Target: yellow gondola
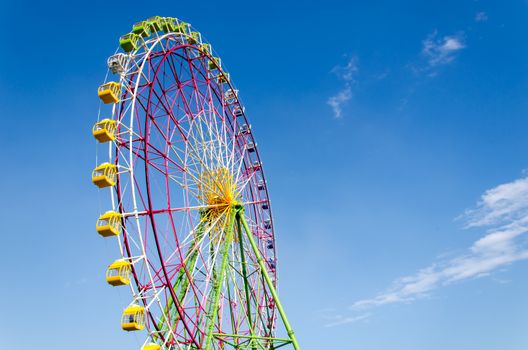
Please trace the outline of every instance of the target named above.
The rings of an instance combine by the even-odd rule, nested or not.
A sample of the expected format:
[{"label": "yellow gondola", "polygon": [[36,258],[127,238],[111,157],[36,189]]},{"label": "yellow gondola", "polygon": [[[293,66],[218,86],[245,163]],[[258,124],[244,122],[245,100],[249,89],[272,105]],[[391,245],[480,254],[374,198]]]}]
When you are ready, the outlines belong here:
[{"label": "yellow gondola", "polygon": [[119,102],[119,98],[121,90],[120,85],[118,82],[109,82],[102,85],[98,88],[98,95],[101,100],[106,104],[115,103]]},{"label": "yellow gondola", "polygon": [[97,222],[96,226],[96,230],[102,237],[116,236],[120,234],[120,225],[121,215],[114,211],[108,211],[100,216]]},{"label": "yellow gondola", "polygon": [[160,345],[153,343],[149,343],[145,345],[140,349],[143,350],[158,350],[160,349]]},{"label": "yellow gondola", "polygon": [[115,186],[116,182],[117,166],[113,164],[109,163],[103,163],[94,169],[92,175],[92,181],[97,187],[102,188],[111,186]]},{"label": "yellow gondola", "polygon": [[208,63],[208,67],[210,70],[219,69],[219,68],[221,65],[221,63],[220,58],[216,57],[213,57]]},{"label": "yellow gondola", "polygon": [[145,326],[145,310],[142,306],[135,304],[129,306],[124,310],[121,321],[121,326],[123,330],[129,331],[133,331],[142,330]]},{"label": "yellow gondola", "polygon": [[116,121],[111,119],[104,119],[94,124],[92,131],[93,136],[100,142],[106,142],[115,140]]},{"label": "yellow gondola", "polygon": [[217,80],[217,82],[221,84],[223,83],[227,83],[229,80],[229,73],[226,73],[218,75]]},{"label": "yellow gondola", "polygon": [[117,260],[110,265],[107,269],[106,274],[106,280],[109,285],[116,286],[127,285],[130,283],[131,263],[125,260]]},{"label": "yellow gondola", "polygon": [[200,33],[198,32],[191,32],[187,39],[189,44],[196,44],[200,42],[201,42],[200,37]]},{"label": "yellow gondola", "polygon": [[211,52],[211,48],[210,44],[205,43],[201,45],[200,48],[203,52],[208,53],[210,54]]}]

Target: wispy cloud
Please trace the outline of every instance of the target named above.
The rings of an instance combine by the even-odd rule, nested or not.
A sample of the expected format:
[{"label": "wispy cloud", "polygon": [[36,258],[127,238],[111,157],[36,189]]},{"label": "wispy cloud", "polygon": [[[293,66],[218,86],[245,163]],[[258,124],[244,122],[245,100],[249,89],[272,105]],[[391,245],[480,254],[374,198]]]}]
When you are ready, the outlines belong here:
[{"label": "wispy cloud", "polygon": [[328,98],[327,103],[332,109],[335,118],[342,118],[343,107],[352,97],[352,85],[355,81],[355,78],[359,70],[358,67],[358,60],[356,56],[352,56],[344,66],[335,66],[331,72],[335,74],[340,80],[344,81],[344,84],[341,90],[336,94]]},{"label": "wispy cloud", "polygon": [[327,327],[333,327],[351,323],[353,323],[361,321],[365,321],[370,318],[371,314],[369,313],[366,313],[358,315],[346,316],[340,314],[334,315],[323,315],[323,318],[325,318],[327,322],[324,326]]},{"label": "wispy cloud", "polygon": [[357,56],[352,56],[348,61],[346,65],[342,66],[339,65],[334,67],[331,71],[331,72],[335,74],[338,78],[347,82],[351,82],[354,81],[357,74],[359,70],[358,65],[358,60]]},{"label": "wispy cloud", "polygon": [[462,32],[454,35],[438,37],[438,32],[436,30],[427,36],[427,37],[422,43],[422,49],[421,53],[426,57],[429,67],[436,67],[441,65],[445,65],[454,61],[457,52],[465,48],[464,36]]},{"label": "wispy cloud", "polygon": [[525,177],[509,183],[503,184],[485,192],[482,197],[478,207],[473,210],[468,210],[464,215],[470,219],[467,222],[467,227],[477,227],[487,225],[492,225],[496,223],[509,222],[515,222],[524,219],[528,216],[528,177]]},{"label": "wispy cloud", "polygon": [[488,20],[488,16],[485,12],[481,11],[482,12],[478,12],[475,16],[475,21],[478,22],[486,22]]},{"label": "wispy cloud", "polygon": [[347,84],[344,88],[335,95],[328,98],[327,103],[332,109],[334,114],[334,117],[338,119],[342,118],[342,109],[344,104],[349,101],[352,96],[351,86]]},{"label": "wispy cloud", "polygon": [[359,311],[385,305],[413,301],[428,296],[435,290],[441,287],[465,280],[484,276],[515,262],[528,258],[528,241],[527,237],[528,227],[528,176],[515,181],[503,184],[487,191],[482,195],[476,207],[465,212],[459,219],[464,220],[464,228],[485,228],[486,232],[481,238],[477,240],[462,254],[450,259],[441,259],[411,275],[397,279],[388,290],[372,298],[360,300],[352,304],[349,308],[352,312],[351,316],[347,317],[339,315],[340,319],[351,318]]}]

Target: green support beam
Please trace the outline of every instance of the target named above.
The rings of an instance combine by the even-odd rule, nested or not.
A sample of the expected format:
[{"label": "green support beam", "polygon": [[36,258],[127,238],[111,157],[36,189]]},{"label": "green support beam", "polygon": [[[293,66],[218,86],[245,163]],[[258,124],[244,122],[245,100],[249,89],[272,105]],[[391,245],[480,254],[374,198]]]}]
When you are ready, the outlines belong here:
[{"label": "green support beam", "polygon": [[[237,214],[237,229],[241,259],[242,273],[244,281],[244,285],[246,298],[246,302],[248,322],[251,332],[251,336],[255,336],[254,329],[254,325],[252,319],[250,301],[251,303],[251,297],[248,279],[247,274],[246,262],[244,248],[243,244],[241,223],[238,217],[238,212]],[[253,349],[256,350],[256,348],[254,345]]]},{"label": "green support beam", "polygon": [[[227,224],[225,231],[225,235],[221,253],[221,262],[220,269],[217,274],[213,279],[213,284],[210,293],[210,298],[208,298],[209,307],[207,311],[206,334],[204,346],[206,350],[212,349],[212,345],[215,322],[218,315],[218,309],[222,286],[226,275],[229,255],[229,248],[233,240],[234,224],[236,213],[234,207],[229,209]],[[216,256],[214,258],[216,261]]]},{"label": "green support beam", "polygon": [[[294,350],[300,350],[300,347],[280,301],[272,280],[268,272],[266,264],[245,218],[243,205],[235,205],[229,212],[224,238],[219,253],[221,261],[219,269],[215,268],[212,280],[212,286],[208,300],[208,308],[206,316],[205,337],[203,345],[205,350],[213,350],[213,340],[225,337],[238,338],[245,338],[250,342],[247,346],[254,350],[260,341],[277,341],[283,344],[273,348],[281,347],[289,343],[293,346]],[[247,336],[215,333],[215,326],[218,316],[219,303],[223,286],[226,278],[229,260],[229,248],[234,241],[235,227],[235,222],[239,237],[239,246],[241,257],[242,272],[247,305],[248,321],[252,334]],[[242,236],[245,232],[266,284],[272,296],[288,335],[289,339],[285,339],[270,337],[260,337],[255,335],[250,300],[251,295],[247,275],[247,266]],[[190,282],[185,271],[193,271],[198,255],[197,249],[193,251],[194,245],[202,239],[205,225],[201,224],[197,229],[197,235],[191,247],[191,251],[187,257],[186,269],[182,269],[178,274],[174,286],[175,291],[179,289],[178,297],[182,302]],[[172,309],[173,304],[169,302],[166,311]]]},{"label": "green support beam", "polygon": [[295,350],[300,350],[300,348],[296,338],[293,330],[288,320],[285,312],[283,307],[279,300],[278,295],[265,265],[264,260],[261,253],[254,239],[253,235],[245,218],[244,211],[242,207],[241,209],[237,210],[236,217],[237,221],[241,222],[243,226],[256,258],[264,278],[276,305],[288,335],[290,339]]}]

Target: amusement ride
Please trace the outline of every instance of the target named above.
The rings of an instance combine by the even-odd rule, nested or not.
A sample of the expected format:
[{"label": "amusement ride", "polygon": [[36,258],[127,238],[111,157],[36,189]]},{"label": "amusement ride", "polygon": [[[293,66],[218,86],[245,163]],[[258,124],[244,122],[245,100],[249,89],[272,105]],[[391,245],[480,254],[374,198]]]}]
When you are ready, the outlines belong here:
[{"label": "amusement ride", "polygon": [[267,184],[254,135],[238,93],[215,51],[190,24],[171,17],[156,16],[134,24],[131,32],[120,37],[118,50],[107,61],[109,74],[97,91],[101,101],[98,119],[91,132],[97,141],[97,162],[91,180],[104,194],[106,208],[96,223],[97,234],[117,242],[116,261],[109,263],[105,279],[110,286],[130,288],[130,303],[124,306],[120,327],[126,331],[142,331],[146,333],[141,350],[196,349],[277,349],[281,347],[300,348],[277,293],[277,254],[274,227]]}]

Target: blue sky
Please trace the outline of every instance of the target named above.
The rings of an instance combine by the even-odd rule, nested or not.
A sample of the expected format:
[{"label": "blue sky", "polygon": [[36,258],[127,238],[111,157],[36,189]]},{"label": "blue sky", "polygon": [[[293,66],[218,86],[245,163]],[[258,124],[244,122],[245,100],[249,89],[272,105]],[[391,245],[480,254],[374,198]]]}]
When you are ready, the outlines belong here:
[{"label": "blue sky", "polygon": [[122,308],[128,301],[128,293],[107,287],[103,277],[106,266],[115,256],[115,247],[94,233],[94,221],[102,209],[89,177],[95,161],[95,144],[89,131],[97,115],[96,87],[104,80],[106,58],[115,51],[117,40],[135,21],[155,15],[174,16],[192,23],[215,46],[238,88],[255,131],[270,186],[279,243],[280,294],[303,349],[339,348],[343,349],[468,350],[526,350],[528,318],[527,242],[528,188],[527,172],[528,52],[527,45],[528,1],[329,1],[300,5],[295,1],[241,2],[79,2],[66,6],[60,2],[25,2],[0,0],[2,54],[0,58],[0,145],[3,168],[0,182],[2,235],[0,306],[0,345],[5,348],[103,349],[138,349],[143,337],[120,332],[118,321]]}]

